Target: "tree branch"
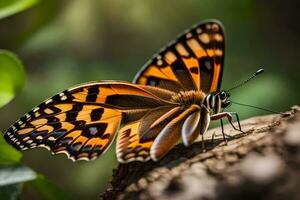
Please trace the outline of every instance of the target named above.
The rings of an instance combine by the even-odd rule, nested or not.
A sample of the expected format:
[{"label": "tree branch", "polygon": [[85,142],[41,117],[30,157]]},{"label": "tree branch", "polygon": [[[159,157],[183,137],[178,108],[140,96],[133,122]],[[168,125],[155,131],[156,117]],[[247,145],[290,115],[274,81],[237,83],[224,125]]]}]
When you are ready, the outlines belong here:
[{"label": "tree branch", "polygon": [[295,106],[285,116],[273,115],[254,117],[241,122],[242,127],[246,134],[232,130],[232,126],[226,125],[224,130],[227,134],[233,136],[228,139],[228,143],[226,146],[221,135],[217,136],[212,144],[211,139],[213,133],[220,134],[220,128],[209,130],[205,135],[206,152],[202,152],[201,143],[197,142],[188,148],[179,143],[167,156],[157,163],[151,161],[146,163],[135,162],[127,164],[120,164],[116,170],[114,170],[112,180],[106,192],[100,196],[105,199],[226,199],[300,199],[300,190],[298,189],[300,184],[300,121],[299,106]]}]

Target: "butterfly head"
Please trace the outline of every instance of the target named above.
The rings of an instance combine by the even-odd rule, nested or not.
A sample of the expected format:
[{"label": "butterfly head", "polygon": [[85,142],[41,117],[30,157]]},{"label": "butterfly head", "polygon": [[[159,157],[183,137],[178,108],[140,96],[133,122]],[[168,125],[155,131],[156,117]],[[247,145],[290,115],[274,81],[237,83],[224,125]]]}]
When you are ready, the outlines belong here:
[{"label": "butterfly head", "polygon": [[220,91],[218,94],[219,97],[221,101],[221,107],[224,108],[229,107],[231,104],[230,99],[229,101],[230,93],[228,91],[222,90],[224,91]]}]

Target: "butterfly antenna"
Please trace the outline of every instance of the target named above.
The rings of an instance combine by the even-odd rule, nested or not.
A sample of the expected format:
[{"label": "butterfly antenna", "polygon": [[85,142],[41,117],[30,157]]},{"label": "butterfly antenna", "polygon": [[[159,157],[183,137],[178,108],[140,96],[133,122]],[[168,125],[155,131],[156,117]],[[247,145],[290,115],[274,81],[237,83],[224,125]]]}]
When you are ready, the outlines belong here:
[{"label": "butterfly antenna", "polygon": [[257,106],[245,104],[232,101],[229,101],[232,103],[237,105],[249,107],[257,109],[262,110],[275,114],[279,114],[283,116],[289,116],[289,114],[275,111],[264,108],[259,107]]},{"label": "butterfly antenna", "polygon": [[237,85],[227,90],[228,92],[232,90],[242,86],[251,80],[258,75],[264,72],[264,69],[260,68],[262,69],[259,69],[250,77],[246,80],[241,83],[240,83]]}]

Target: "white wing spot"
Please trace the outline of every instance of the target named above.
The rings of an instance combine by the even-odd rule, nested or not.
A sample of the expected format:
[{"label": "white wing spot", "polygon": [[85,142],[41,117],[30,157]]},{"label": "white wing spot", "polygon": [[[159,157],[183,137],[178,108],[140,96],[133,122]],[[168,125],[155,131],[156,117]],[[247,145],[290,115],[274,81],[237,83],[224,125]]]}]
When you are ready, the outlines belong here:
[{"label": "white wing spot", "polygon": [[196,31],[198,34],[202,33],[202,29],[201,28],[197,28]]},{"label": "white wing spot", "polygon": [[30,144],[34,143],[33,142],[33,140],[29,140],[25,143]]},{"label": "white wing spot", "polygon": [[37,112],[40,108],[39,107],[35,107],[33,110],[33,112]]},{"label": "white wing spot", "polygon": [[164,63],[163,62],[160,58],[158,61],[157,59],[157,65],[160,66]]},{"label": "white wing spot", "polygon": [[219,30],[219,26],[217,24],[213,24],[212,27],[213,32],[214,31],[218,31]]},{"label": "white wing spot", "polygon": [[78,161],[81,160],[89,161],[89,158],[87,157],[82,157],[77,159]]},{"label": "white wing spot", "polygon": [[211,29],[212,28],[211,24],[206,24],[206,29]]},{"label": "white wing spot", "polygon": [[55,138],[51,136],[52,137],[48,137],[47,140],[51,141],[55,141],[57,139]]},{"label": "white wing spot", "polygon": [[70,155],[66,150],[60,150],[62,151],[54,152],[54,154],[65,154],[69,159]]},{"label": "white wing spot", "polygon": [[43,137],[39,135],[39,136],[36,137],[37,140],[42,140],[43,138]]},{"label": "white wing spot", "polygon": [[90,127],[89,130],[91,135],[96,135],[98,132],[97,128],[95,127]]},{"label": "white wing spot", "polygon": [[50,150],[50,147],[47,146],[43,144],[40,144],[39,147],[42,147],[48,149],[46,150]]},{"label": "white wing spot", "polygon": [[67,98],[67,96],[61,96],[61,100],[66,100]]},{"label": "white wing spot", "polygon": [[52,102],[53,100],[54,99],[49,99],[44,103],[47,104],[48,104]]},{"label": "white wing spot", "polygon": [[190,33],[186,33],[186,38],[191,38],[192,37],[192,33],[188,32]]},{"label": "white wing spot", "polygon": [[38,144],[34,143],[31,143],[30,146],[32,147],[34,147]]}]

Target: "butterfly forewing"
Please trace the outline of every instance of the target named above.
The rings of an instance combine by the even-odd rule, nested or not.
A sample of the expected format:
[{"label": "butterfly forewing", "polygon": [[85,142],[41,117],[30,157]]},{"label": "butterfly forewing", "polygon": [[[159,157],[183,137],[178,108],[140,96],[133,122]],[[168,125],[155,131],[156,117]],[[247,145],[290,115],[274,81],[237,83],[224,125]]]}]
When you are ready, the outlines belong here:
[{"label": "butterfly forewing", "polygon": [[[120,127],[121,122],[128,123],[134,116],[128,117],[129,113],[133,114],[138,112],[141,118],[144,113],[149,109],[155,108],[162,105],[168,104],[167,99],[160,98],[159,95],[165,98],[170,98],[169,92],[163,93],[164,90],[160,90],[154,94],[150,91],[156,90],[145,85],[142,89],[133,84],[121,82],[98,82],[81,85],[65,91],[49,99],[28,113],[8,129],[5,135],[6,140],[19,149],[26,149],[41,146],[50,149],[55,153],[65,153],[73,160],[83,159],[87,160],[96,158],[100,155],[109,147]],[[151,88],[148,92],[147,88]]]},{"label": "butterfly forewing", "polygon": [[141,71],[135,77],[134,82],[139,84],[155,86],[175,91],[190,90],[201,90],[207,93],[219,90],[221,81],[224,55],[224,35],[222,25],[216,21],[211,21],[209,22],[202,23],[194,27],[180,36],[157,54],[145,64]]}]

